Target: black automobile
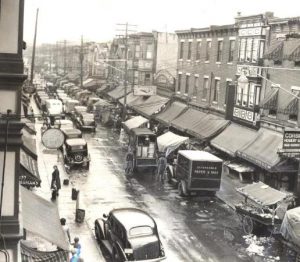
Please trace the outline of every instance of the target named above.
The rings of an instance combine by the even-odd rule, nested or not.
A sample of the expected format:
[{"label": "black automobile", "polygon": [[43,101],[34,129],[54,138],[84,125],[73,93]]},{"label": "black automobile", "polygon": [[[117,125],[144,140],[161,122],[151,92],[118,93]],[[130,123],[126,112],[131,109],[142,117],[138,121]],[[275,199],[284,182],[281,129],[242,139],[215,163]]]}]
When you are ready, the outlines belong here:
[{"label": "black automobile", "polygon": [[95,132],[96,130],[96,124],[94,114],[88,113],[79,113],[77,117],[76,116],[75,124],[77,128],[81,130],[85,130]]},{"label": "black automobile", "polygon": [[107,215],[103,214],[103,218],[95,219],[95,234],[97,239],[110,253],[113,261],[144,261],[151,262],[160,261],[166,258],[162,244],[160,240],[155,220],[147,213],[139,209],[131,208],[122,208],[118,209],[114,209]]},{"label": "black automobile", "polygon": [[71,138],[73,139],[69,139],[65,140],[65,142],[63,146],[63,153],[64,163],[65,165],[69,170],[76,167],[82,167],[88,170],[89,169],[90,157],[88,153],[88,151],[87,142],[82,138]]}]

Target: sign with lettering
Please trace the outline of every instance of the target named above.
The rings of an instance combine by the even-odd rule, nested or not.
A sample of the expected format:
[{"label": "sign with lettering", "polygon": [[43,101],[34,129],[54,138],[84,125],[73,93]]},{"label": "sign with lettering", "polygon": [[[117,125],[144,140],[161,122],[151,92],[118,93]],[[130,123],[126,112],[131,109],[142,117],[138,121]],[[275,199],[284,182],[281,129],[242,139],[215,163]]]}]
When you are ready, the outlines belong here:
[{"label": "sign with lettering", "polygon": [[245,28],[239,29],[239,36],[255,36],[262,35],[262,27],[253,27],[251,28]]},{"label": "sign with lettering", "polygon": [[292,129],[285,129],[283,139],[283,147],[284,151],[289,152],[300,152],[300,130]]},{"label": "sign with lettering", "polygon": [[237,73],[235,74],[240,75],[245,74],[243,75],[250,77],[248,76],[253,77],[260,77],[261,73],[262,75],[261,68],[257,67],[251,67],[243,65],[237,65]]},{"label": "sign with lettering", "polygon": [[56,149],[60,148],[63,145],[64,141],[64,136],[63,132],[59,129],[55,128],[49,128],[51,129],[47,129],[42,135],[42,142],[45,147],[49,149]]},{"label": "sign with lettering", "polygon": [[233,116],[247,121],[249,122],[253,122],[255,119],[254,120],[255,113],[252,111],[250,111],[248,110],[235,107],[234,106],[233,112]]},{"label": "sign with lettering", "polygon": [[198,161],[194,161],[192,165],[192,175],[195,179],[195,177],[200,178],[218,178],[221,176],[222,170],[222,163],[220,162],[214,162]]}]

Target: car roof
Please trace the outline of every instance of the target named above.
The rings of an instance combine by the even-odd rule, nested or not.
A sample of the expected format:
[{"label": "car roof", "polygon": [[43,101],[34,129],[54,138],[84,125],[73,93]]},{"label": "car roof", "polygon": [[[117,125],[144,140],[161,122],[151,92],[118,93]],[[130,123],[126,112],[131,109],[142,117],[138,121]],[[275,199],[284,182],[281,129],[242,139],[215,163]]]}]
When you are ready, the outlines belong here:
[{"label": "car roof", "polygon": [[206,161],[211,161],[218,162],[223,160],[210,153],[205,151],[193,150],[179,150],[179,152],[178,153],[186,157],[187,159],[195,161],[201,161],[199,160]]},{"label": "car roof", "polygon": [[63,131],[66,135],[73,134],[81,134],[82,133],[79,129],[73,128],[65,128],[67,129],[63,129]]},{"label": "car roof", "polygon": [[63,125],[68,124],[72,124],[74,123],[70,120],[66,119],[56,119],[55,122],[55,124],[62,124]]},{"label": "car roof", "polygon": [[70,138],[72,139],[67,139],[66,142],[69,146],[83,146],[87,144],[85,140],[86,139],[80,138]]},{"label": "car roof", "polygon": [[157,225],[156,224],[154,220],[149,214],[142,210],[134,208],[122,208],[118,209],[115,209],[110,212],[124,227],[127,231],[135,227],[144,226],[148,226],[152,228],[153,228]]}]

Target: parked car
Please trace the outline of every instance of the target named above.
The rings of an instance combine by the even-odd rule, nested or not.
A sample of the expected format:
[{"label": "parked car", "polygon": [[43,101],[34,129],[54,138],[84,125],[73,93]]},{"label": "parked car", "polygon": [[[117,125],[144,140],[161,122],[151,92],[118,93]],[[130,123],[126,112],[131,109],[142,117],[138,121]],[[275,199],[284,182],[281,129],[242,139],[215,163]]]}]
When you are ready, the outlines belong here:
[{"label": "parked car", "polygon": [[63,129],[62,132],[64,133],[66,141],[67,139],[76,138],[82,138],[82,133],[79,129],[71,128],[73,129],[69,128],[71,129],[67,128],[69,129]]},{"label": "parked car", "polygon": [[88,113],[81,113],[76,117],[76,121],[75,123],[76,127],[81,130],[89,130],[95,132],[96,130],[96,124],[94,114]]},{"label": "parked car", "polygon": [[64,163],[67,168],[67,170],[69,170],[76,167],[80,167],[80,166],[88,170],[89,169],[90,157],[88,153],[88,151],[87,142],[82,138],[71,138],[73,139],[69,139],[65,140],[65,142],[63,146],[63,155]]},{"label": "parked car", "polygon": [[56,128],[63,129],[61,130],[66,129],[72,129],[73,127],[73,122],[71,120],[63,119],[56,119],[54,123],[54,127]]},{"label": "parked car", "polygon": [[[71,118],[75,125],[77,121],[79,121],[78,117],[79,119],[81,114],[82,113],[86,113],[87,111],[87,107],[83,106],[80,106],[78,105],[74,107],[74,110],[72,114],[71,113]],[[76,101],[78,101],[77,99]]]},{"label": "parked car", "polygon": [[162,244],[160,240],[156,223],[154,219],[147,213],[139,209],[131,208],[122,208],[113,210],[107,215],[103,213],[103,218],[95,219],[95,234],[97,239],[110,253],[113,261],[160,261],[166,258]]},{"label": "parked car", "polygon": [[63,114],[63,105],[61,101],[57,99],[47,99],[46,102],[46,111],[48,116],[62,116]]},{"label": "parked car", "polygon": [[69,115],[74,113],[75,107],[76,106],[80,105],[79,104],[79,101],[78,100],[70,99],[66,101],[65,104],[65,113]]}]

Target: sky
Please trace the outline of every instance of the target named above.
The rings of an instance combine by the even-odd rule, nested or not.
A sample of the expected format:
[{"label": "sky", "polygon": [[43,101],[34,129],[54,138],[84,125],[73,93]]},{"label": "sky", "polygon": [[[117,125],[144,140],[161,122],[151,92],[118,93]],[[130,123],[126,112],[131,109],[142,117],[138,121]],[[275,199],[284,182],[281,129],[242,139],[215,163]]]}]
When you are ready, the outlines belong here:
[{"label": "sky", "polygon": [[206,27],[212,25],[233,24],[238,11],[243,15],[249,15],[261,13],[268,11],[274,12],[275,17],[285,17],[300,16],[300,0],[287,0],[283,1],[269,0],[186,0],[106,0],[25,0],[24,27],[24,41],[30,44],[33,42],[35,20],[37,7],[39,10],[37,44],[46,43],[54,43],[57,41],[65,40],[79,42],[82,34],[85,41],[93,41],[104,42],[112,40],[116,35],[121,34],[124,27],[116,25],[127,23],[137,25],[129,28],[133,30],[150,32],[153,30],[166,32],[175,32],[175,30]]}]

